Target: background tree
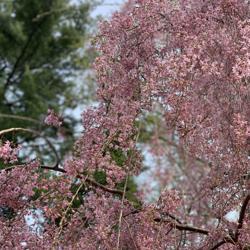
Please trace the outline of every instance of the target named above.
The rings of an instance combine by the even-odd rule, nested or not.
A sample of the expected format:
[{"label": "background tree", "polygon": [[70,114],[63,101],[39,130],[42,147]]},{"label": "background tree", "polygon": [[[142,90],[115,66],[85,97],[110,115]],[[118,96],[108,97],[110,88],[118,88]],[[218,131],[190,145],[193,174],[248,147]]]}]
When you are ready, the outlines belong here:
[{"label": "background tree", "polygon": [[[100,54],[95,63],[99,86],[98,91],[99,105],[85,111],[83,115],[83,132],[75,145],[73,157],[64,162],[63,168],[51,167],[50,170],[58,173],[48,179],[36,174],[40,163],[34,161],[21,165],[15,164],[17,150],[7,142],[0,149],[0,157],[13,165],[0,173],[0,179],[3,190],[0,197],[0,204],[4,204],[9,210],[0,217],[1,243],[5,248],[58,249],[202,249],[208,250],[219,249],[250,249],[249,210],[250,197],[249,178],[249,104],[249,51],[250,31],[249,20],[250,6],[248,1],[239,0],[169,1],[156,0],[134,1],[130,0],[121,12],[114,15],[110,22],[103,22],[96,44]],[[151,173],[152,180],[158,183],[160,193],[155,202],[149,204],[145,203],[145,195],[135,192],[129,188],[131,178],[142,173],[143,165],[139,144],[144,143],[150,149],[155,167]],[[25,223],[25,215],[32,213],[33,209],[40,210],[44,219],[41,225],[42,229],[39,235],[33,232]],[[60,122],[54,114],[47,119],[52,123]],[[227,215],[233,212],[239,215],[229,220]],[[147,179],[145,185],[150,190],[151,180]],[[2,130],[1,134],[10,132]]]},{"label": "background tree", "polygon": [[[0,1],[0,101],[0,129],[20,127],[33,129],[35,133],[24,132],[19,134],[18,141],[32,153],[36,152],[37,156],[55,161],[55,155],[44,139],[40,134],[46,135],[52,139],[58,137],[58,129],[45,127],[44,119],[48,109],[52,109],[64,115],[65,119],[59,132],[60,136],[67,136],[67,140],[60,139],[52,142],[58,153],[59,158],[72,147],[74,128],[77,121],[71,111],[80,103],[84,103],[91,94],[88,89],[91,85],[87,78],[83,79],[86,74],[95,55],[87,48],[90,33],[91,21],[89,14],[95,2],[82,1],[75,5],[67,0],[46,0],[42,1],[22,0]],[[12,139],[15,132],[9,135],[4,139]]]}]

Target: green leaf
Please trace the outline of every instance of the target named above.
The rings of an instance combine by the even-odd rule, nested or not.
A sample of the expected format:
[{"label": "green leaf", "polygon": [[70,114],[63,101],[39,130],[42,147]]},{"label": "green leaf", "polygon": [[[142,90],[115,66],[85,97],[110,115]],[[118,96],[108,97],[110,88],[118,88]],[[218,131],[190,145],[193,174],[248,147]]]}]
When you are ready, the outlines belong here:
[{"label": "green leaf", "polygon": [[110,152],[111,157],[113,161],[115,161],[118,166],[122,167],[124,165],[127,158],[125,154],[123,153],[122,149],[118,148],[120,149],[111,149]]},{"label": "green leaf", "polygon": [[[127,184],[126,193],[125,198],[135,207],[133,208],[140,209],[142,206],[142,202],[138,199],[136,195],[137,189],[137,185],[134,180],[133,177],[129,177]],[[123,181],[117,184],[116,187],[117,189],[122,190],[124,189],[125,181],[124,179]]]},{"label": "green leaf", "polygon": [[78,208],[83,204],[83,200],[77,197],[76,197],[72,203],[72,208]]},{"label": "green leaf", "polygon": [[106,175],[106,173],[105,172],[100,170],[96,170],[93,175],[94,178],[96,182],[101,183],[99,184],[105,185],[107,184]]},{"label": "green leaf", "polygon": [[39,189],[35,187],[33,190],[34,194],[31,198],[33,200],[37,200],[38,199],[44,194],[48,192],[48,190],[44,189]]}]

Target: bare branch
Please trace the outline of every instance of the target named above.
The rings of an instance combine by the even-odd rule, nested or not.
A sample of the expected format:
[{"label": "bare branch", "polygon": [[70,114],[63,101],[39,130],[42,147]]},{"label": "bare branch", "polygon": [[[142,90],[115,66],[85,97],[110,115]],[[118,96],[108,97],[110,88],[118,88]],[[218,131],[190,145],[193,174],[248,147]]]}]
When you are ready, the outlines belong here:
[{"label": "bare branch", "polygon": [[119,250],[120,246],[120,241],[121,231],[122,221],[123,213],[124,203],[126,192],[126,190],[128,182],[128,175],[127,173],[126,178],[123,190],[121,205],[121,208],[119,216],[118,229],[117,244],[117,245],[116,249]]},{"label": "bare branch", "polygon": [[0,113],[0,117],[3,117],[13,119],[23,120],[32,122],[37,124],[41,124],[41,122],[32,118],[23,116],[16,115],[6,114]]},{"label": "bare branch", "polygon": [[210,249],[208,250],[213,250],[217,249],[221,246],[226,243],[230,243],[234,245],[235,245],[236,242],[230,237],[228,235],[227,237],[223,237],[225,238],[219,242],[214,246]]},{"label": "bare branch", "polygon": [[250,200],[250,192],[245,198],[242,205],[240,213],[238,222],[238,226],[235,233],[235,241],[237,241],[240,233],[239,232],[239,231],[243,226],[244,219],[246,212],[248,204]]},{"label": "bare branch", "polygon": [[90,183],[90,184],[95,186],[101,189],[110,193],[116,194],[123,195],[123,191],[116,189],[109,188],[97,182],[90,178],[88,178],[87,177],[86,182]]},{"label": "bare branch", "polygon": [[210,234],[209,233],[209,231],[204,229],[188,225],[184,224],[182,224],[170,221],[165,219],[159,218],[155,218],[154,221],[157,222],[168,222],[172,227],[182,231],[182,230],[186,231],[195,232],[193,233],[198,233],[206,235]]}]

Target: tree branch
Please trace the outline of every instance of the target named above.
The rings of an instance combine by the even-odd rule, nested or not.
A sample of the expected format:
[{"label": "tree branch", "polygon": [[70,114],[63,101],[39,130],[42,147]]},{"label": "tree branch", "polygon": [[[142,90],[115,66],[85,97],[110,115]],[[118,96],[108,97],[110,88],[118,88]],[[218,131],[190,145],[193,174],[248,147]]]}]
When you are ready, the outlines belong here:
[{"label": "tree branch", "polygon": [[123,195],[123,191],[116,189],[109,188],[101,184],[90,178],[88,178],[87,177],[86,182],[89,182],[90,184],[99,188],[110,193],[116,194]]},{"label": "tree branch", "polygon": [[208,250],[213,250],[217,249],[221,246],[226,243],[230,243],[234,245],[235,245],[236,241],[235,243],[234,239],[231,238],[233,237],[225,236],[227,237],[223,237],[225,238],[219,242],[214,246],[210,249]]},{"label": "tree branch", "polygon": [[33,37],[37,31],[38,30],[38,26],[36,29],[33,29],[28,38],[25,45],[24,46],[15,63],[12,70],[9,75],[6,81],[4,88],[6,89],[10,83],[10,82],[16,71],[19,65],[19,64],[21,61],[26,52],[26,51],[28,48],[33,38]]},{"label": "tree branch", "polygon": [[16,119],[20,120],[29,121],[37,124],[41,124],[41,122],[32,118],[23,116],[16,115],[6,114],[0,113],[0,117],[3,117],[12,119]]},{"label": "tree branch", "polygon": [[178,223],[173,223],[173,226],[179,230],[189,231],[191,232],[198,233],[206,235],[210,234],[209,233],[209,231],[207,230],[196,227],[191,226],[187,225],[177,224]]},{"label": "tree branch", "polygon": [[203,235],[208,235],[209,233],[209,231],[204,229],[188,225],[170,221],[165,219],[159,218],[155,218],[154,221],[157,222],[168,222],[172,227],[177,229],[181,231],[188,231],[196,233],[205,234]]},{"label": "tree branch", "polygon": [[[173,219],[174,221],[175,222],[168,220],[170,219],[155,218],[154,221],[158,223],[159,222],[168,222],[172,227],[177,229],[181,231],[188,231],[196,233],[205,234],[203,235],[208,235],[209,233],[209,231],[204,229],[188,225],[180,223],[179,224],[180,220],[174,216],[168,213],[167,216]],[[125,217],[126,217],[132,214],[134,214],[142,212],[142,209],[136,209],[122,216]]]},{"label": "tree branch", "polygon": [[[117,189],[113,189],[105,186],[88,177],[86,179],[84,178],[86,182],[87,182],[92,185],[97,187],[107,192],[115,194],[123,195],[123,191]],[[41,166],[42,169],[45,169],[59,172],[63,173],[67,173],[66,170],[63,169],[58,167],[59,166],[55,167],[45,166]],[[79,175],[78,174],[77,178],[81,179],[84,177]]]},{"label": "tree branch", "polygon": [[57,172],[66,173],[66,171],[62,168],[57,167],[59,166],[49,166],[41,165],[40,168],[48,170],[56,171]]},{"label": "tree branch", "polygon": [[239,231],[243,226],[244,219],[246,212],[248,204],[250,200],[250,192],[245,198],[242,205],[240,213],[238,222],[238,226],[235,233],[235,241],[237,241],[240,233],[239,232]]},{"label": "tree branch", "polygon": [[15,75],[16,71],[18,68],[21,61],[25,55],[27,50],[29,47],[34,37],[41,27],[43,25],[45,18],[43,18],[38,24],[37,26],[32,29],[27,40],[18,57],[17,58],[12,70],[9,75],[4,86],[5,91],[6,90],[11,81],[13,76]]},{"label": "tree branch", "polygon": [[126,190],[128,182],[128,177],[129,177],[127,173],[126,178],[123,190],[121,205],[121,209],[119,214],[118,229],[117,243],[116,248],[118,250],[120,249],[120,239],[121,235],[122,219],[123,216],[124,202],[126,194]]},{"label": "tree branch", "polygon": [[[22,128],[8,128],[10,129],[1,130],[0,132],[0,136],[4,135],[2,134],[7,134],[8,133],[21,131],[26,132],[32,133],[34,132],[30,129]],[[35,132],[37,133],[36,130]]]}]

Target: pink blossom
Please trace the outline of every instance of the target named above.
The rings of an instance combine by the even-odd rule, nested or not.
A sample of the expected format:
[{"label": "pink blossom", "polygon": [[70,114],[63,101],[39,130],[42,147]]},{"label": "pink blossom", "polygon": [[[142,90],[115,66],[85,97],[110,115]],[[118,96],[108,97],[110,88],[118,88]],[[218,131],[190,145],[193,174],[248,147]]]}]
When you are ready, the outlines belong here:
[{"label": "pink blossom", "polygon": [[48,125],[56,127],[60,127],[62,124],[62,118],[56,114],[54,110],[50,109],[48,109],[48,113],[44,121],[47,125]]},{"label": "pink blossom", "polygon": [[9,162],[12,163],[16,162],[18,160],[17,157],[18,153],[20,149],[19,145],[18,147],[12,147],[10,141],[5,141],[3,145],[0,146],[0,158],[4,160],[5,163]]},{"label": "pink blossom", "polygon": [[[124,9],[114,14],[111,20],[102,23],[96,45],[99,55],[94,65],[97,74],[98,88],[97,93],[99,105],[83,112],[83,132],[75,144],[71,158],[66,161],[63,168],[54,167],[55,174],[48,175],[38,172],[30,163],[8,171],[0,172],[0,186],[3,187],[0,197],[0,209],[2,204],[18,211],[12,220],[6,220],[0,216],[0,241],[2,249],[20,249],[20,243],[24,239],[29,249],[114,249],[190,249],[246,249],[250,247],[249,216],[250,197],[249,188],[249,126],[250,108],[249,67],[250,33],[249,24],[250,6],[247,0],[182,0],[178,1],[162,0],[129,0]],[[42,210],[46,218],[42,240],[28,232],[22,219],[31,205]],[[143,173],[144,164],[141,150],[144,146],[150,154],[147,171],[149,178],[144,178],[143,187],[145,191],[141,196],[132,183],[133,176]],[[61,120],[53,110],[49,110],[45,123],[59,127]],[[33,188],[38,189],[42,194],[34,200],[32,196]],[[238,214],[233,221],[226,219],[231,212]]]}]

